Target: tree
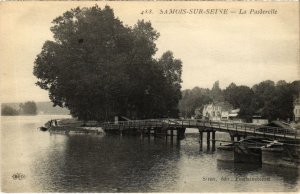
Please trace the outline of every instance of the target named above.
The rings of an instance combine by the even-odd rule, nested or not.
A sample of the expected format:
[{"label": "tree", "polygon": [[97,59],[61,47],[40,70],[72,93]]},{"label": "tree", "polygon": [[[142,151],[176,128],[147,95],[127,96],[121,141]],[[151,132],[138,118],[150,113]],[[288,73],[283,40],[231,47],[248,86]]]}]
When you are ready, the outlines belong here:
[{"label": "tree", "polygon": [[18,115],[18,111],[15,109],[9,106],[2,106],[1,109],[1,115],[4,116],[13,116]]},{"label": "tree", "polygon": [[[155,42],[159,36],[158,32],[154,30],[150,22],[140,21],[132,27],[124,26],[122,22],[114,16],[113,10],[107,6],[101,10],[97,5],[89,8],[76,8],[66,12],[62,15],[53,20],[51,30],[54,35],[54,41],[46,41],[43,46],[42,50],[35,60],[34,74],[38,79],[37,85],[42,88],[49,91],[49,96],[54,105],[69,108],[72,115],[82,120],[89,120],[93,119],[101,121],[111,119],[116,115],[125,115],[131,118],[149,118],[158,117],[162,114],[168,114],[168,112],[176,112],[178,100],[178,88],[180,89],[177,82],[170,82],[170,75],[164,74],[165,69],[164,64],[153,58],[157,50]],[[171,96],[175,93],[174,98],[166,96],[165,88],[172,88],[170,95]],[[169,58],[173,59],[174,65],[181,69],[178,65],[178,61],[174,59],[169,54]],[[175,70],[173,73],[180,72]]]},{"label": "tree", "polygon": [[220,102],[224,101],[224,98],[223,93],[219,86],[219,81],[216,81],[213,85],[211,92],[211,98],[212,98],[214,102]]},{"label": "tree", "polygon": [[224,90],[224,92],[225,100],[229,102],[235,109],[238,108],[240,109],[239,113],[239,117],[240,117],[249,121],[254,113],[255,111],[252,104],[253,92],[249,87],[245,86],[237,86],[236,84],[232,83]]},{"label": "tree", "polygon": [[19,105],[20,109],[20,114],[29,115],[36,115],[37,113],[37,107],[36,103],[32,101],[27,101],[29,102],[22,103]]},{"label": "tree", "polygon": [[190,117],[194,115],[196,109],[199,109],[200,112],[202,112],[204,105],[208,104],[212,102],[212,100],[210,96],[210,91],[211,90],[202,88],[196,87],[191,90],[183,90],[182,93],[182,98],[179,103],[179,109],[182,117]]},{"label": "tree", "polygon": [[170,51],[166,51],[161,57],[158,61],[158,64],[161,69],[163,73],[163,78],[164,76],[166,85],[165,83],[163,90],[164,96],[164,98],[166,102],[166,108],[168,111],[168,116],[176,117],[177,114],[177,117],[179,113],[178,106],[179,101],[181,98],[181,86],[182,78],[181,80],[182,70],[182,61],[178,59],[175,59],[172,52]]},{"label": "tree", "polygon": [[295,81],[291,83],[287,83],[286,81],[282,80],[278,81],[275,86],[275,84],[273,81],[267,80],[253,86],[252,91],[253,89],[254,95],[252,101],[252,107],[257,111],[264,117],[271,121],[272,120],[280,119],[282,120],[293,119],[293,102],[295,98],[296,98],[300,91],[300,81]]},{"label": "tree", "polygon": [[253,93],[254,91],[254,96],[252,100],[252,105],[256,111],[257,110],[261,115],[261,116],[270,120],[273,120],[275,116],[273,104],[272,100],[274,97],[275,93],[275,84],[274,82],[270,80],[265,80],[267,81],[263,81],[258,84],[255,84],[252,88]]},{"label": "tree", "polygon": [[[293,104],[295,99],[298,95],[300,91],[300,85],[294,85],[294,84],[298,82],[288,83],[285,83],[287,82],[281,80],[277,82],[275,91],[273,92],[275,93],[272,99],[270,104],[271,110],[273,114],[271,119],[276,119],[278,118],[282,120],[286,120],[288,119],[292,120],[293,116],[293,111],[294,107]],[[298,84],[300,83],[299,80]]]},{"label": "tree", "polygon": [[229,102],[234,108],[238,108],[240,107],[240,103],[238,102],[239,100],[239,96],[237,95],[238,87],[235,83],[231,83],[224,91],[224,96],[225,100]]}]

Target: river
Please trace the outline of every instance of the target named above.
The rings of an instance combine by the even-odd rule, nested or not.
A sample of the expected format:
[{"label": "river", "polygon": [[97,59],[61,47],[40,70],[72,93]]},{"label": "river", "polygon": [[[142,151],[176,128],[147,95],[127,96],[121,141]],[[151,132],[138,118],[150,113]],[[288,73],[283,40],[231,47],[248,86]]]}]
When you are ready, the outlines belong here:
[{"label": "river", "polygon": [[[47,132],[42,132],[36,129],[50,119],[66,118],[70,116],[54,115],[40,115],[36,116],[25,116],[1,117],[1,149],[2,191],[7,192],[250,192],[299,192],[299,171],[293,169],[256,166],[244,164],[221,163],[217,161],[218,151],[213,153],[199,150],[198,135],[196,130],[187,129],[186,138],[177,145],[176,141],[172,144],[161,139],[151,140],[129,137],[110,136],[105,134],[95,135],[85,135],[81,134],[73,135],[51,134]],[[229,135],[225,133],[216,133],[216,139],[229,140]],[[264,178],[264,181],[248,181],[252,178]],[[14,174],[22,174],[22,178],[15,178]]]}]

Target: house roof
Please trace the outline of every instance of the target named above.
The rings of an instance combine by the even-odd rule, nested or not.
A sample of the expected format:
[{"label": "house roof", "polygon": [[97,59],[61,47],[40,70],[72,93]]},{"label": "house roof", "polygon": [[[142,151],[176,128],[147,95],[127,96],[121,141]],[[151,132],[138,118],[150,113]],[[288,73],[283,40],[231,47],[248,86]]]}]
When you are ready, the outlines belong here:
[{"label": "house roof", "polygon": [[229,111],[232,113],[239,113],[240,109],[235,109],[233,110]]},{"label": "house roof", "polygon": [[238,115],[238,113],[231,113],[227,116],[232,117],[237,117]]}]

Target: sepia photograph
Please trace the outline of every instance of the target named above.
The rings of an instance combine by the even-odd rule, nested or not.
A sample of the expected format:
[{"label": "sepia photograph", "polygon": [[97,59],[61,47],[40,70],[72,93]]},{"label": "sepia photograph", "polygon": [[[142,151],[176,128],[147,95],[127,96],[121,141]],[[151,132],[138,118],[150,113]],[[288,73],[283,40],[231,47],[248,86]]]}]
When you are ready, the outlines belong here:
[{"label": "sepia photograph", "polygon": [[299,1],[0,1],[0,46],[1,158],[1,192],[10,193],[187,193],[298,193],[300,185],[300,82]]}]

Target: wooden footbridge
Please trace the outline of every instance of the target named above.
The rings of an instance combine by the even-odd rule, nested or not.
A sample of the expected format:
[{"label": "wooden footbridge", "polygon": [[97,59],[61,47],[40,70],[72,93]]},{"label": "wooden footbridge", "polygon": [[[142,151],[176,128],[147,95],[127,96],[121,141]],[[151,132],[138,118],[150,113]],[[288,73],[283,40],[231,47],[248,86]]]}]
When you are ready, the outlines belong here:
[{"label": "wooden footbridge", "polygon": [[238,141],[239,140],[248,136],[252,136],[263,137],[270,139],[276,140],[295,141],[300,141],[300,133],[295,129],[290,128],[272,127],[247,123],[241,123],[227,122],[219,121],[221,122],[203,120],[187,119],[151,119],[147,120],[136,120],[113,122],[106,122],[101,125],[105,132],[110,133],[116,133],[122,135],[130,134],[150,137],[152,135],[155,137],[165,137],[167,141],[169,136],[173,142],[173,136],[177,136],[177,140],[184,139],[185,128],[197,128],[199,131],[199,137],[200,147],[202,150],[203,140],[203,133],[207,133],[207,145],[209,150],[211,140],[212,142],[212,149],[215,149],[215,132],[219,131],[222,132],[228,132],[231,137],[231,140],[234,141],[236,137]]}]

